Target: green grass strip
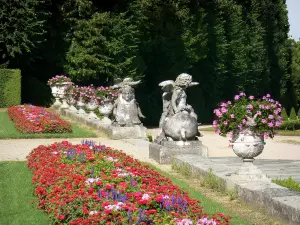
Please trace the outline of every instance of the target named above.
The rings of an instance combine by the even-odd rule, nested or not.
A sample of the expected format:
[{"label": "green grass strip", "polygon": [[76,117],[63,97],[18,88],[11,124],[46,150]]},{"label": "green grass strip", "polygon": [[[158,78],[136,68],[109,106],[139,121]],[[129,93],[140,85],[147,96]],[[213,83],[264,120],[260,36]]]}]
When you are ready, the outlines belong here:
[{"label": "green grass strip", "polygon": [[190,197],[201,201],[200,204],[204,207],[204,211],[210,214],[218,213],[218,212],[226,214],[224,215],[229,215],[233,217],[230,221],[230,225],[249,225],[253,224],[249,222],[242,218],[236,213],[224,207],[220,204],[213,200],[203,195],[198,191],[196,190],[187,183],[184,181],[175,177],[175,176],[168,173],[152,165],[147,163],[150,166],[163,175],[170,179],[173,183],[181,188],[185,191],[188,192]]},{"label": "green grass strip", "polygon": [[288,188],[292,190],[300,192],[300,182],[296,181],[291,177],[287,178],[289,179],[273,179],[272,182],[284,187]]},{"label": "green grass strip", "polygon": [[6,225],[18,225],[22,224],[27,225],[49,225],[50,221],[46,213],[41,210],[37,209],[36,204],[29,204],[36,198],[33,194],[34,187],[31,183],[32,175],[25,162],[0,162],[0,218],[1,224]]},{"label": "green grass strip", "polygon": [[95,137],[97,136],[94,132],[80,128],[77,124],[71,123],[73,129],[71,133],[60,133],[54,134],[56,133],[42,134],[23,134],[16,130],[15,126],[14,128],[14,123],[10,120],[8,115],[7,112],[0,112],[0,125],[1,123],[0,130],[0,139],[17,139],[44,138],[76,138],[83,137],[81,138]]}]

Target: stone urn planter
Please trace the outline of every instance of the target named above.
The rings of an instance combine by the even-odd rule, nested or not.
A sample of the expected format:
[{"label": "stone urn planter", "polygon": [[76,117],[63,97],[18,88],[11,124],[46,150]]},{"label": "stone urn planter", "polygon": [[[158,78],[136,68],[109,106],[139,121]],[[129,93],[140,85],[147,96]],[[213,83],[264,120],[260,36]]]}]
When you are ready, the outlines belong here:
[{"label": "stone urn planter", "polygon": [[80,98],[78,102],[77,101],[77,105],[79,109],[77,112],[77,114],[82,115],[86,115],[86,113],[84,109],[85,105],[86,105],[81,98]]},{"label": "stone urn planter", "polygon": [[256,116],[253,118],[247,117],[246,128],[238,132],[234,132],[232,143],[232,148],[234,152],[238,157],[242,158],[243,164],[236,173],[241,179],[248,180],[255,180],[260,179],[269,180],[266,176],[257,166],[253,164],[254,158],[260,155],[263,151],[265,143],[262,135],[256,131],[256,124],[255,120]]},{"label": "stone urn planter", "polygon": [[73,112],[77,112],[77,110],[75,106],[74,105],[76,104],[76,100],[71,97],[67,97],[67,102],[69,106],[68,110]]},{"label": "stone urn planter", "polygon": [[254,157],[256,157],[261,154],[264,148],[264,140],[262,135],[256,134],[254,133],[256,132],[249,132],[249,130],[245,130],[236,134],[236,135],[233,140],[232,144],[232,148],[235,154],[240,157],[242,158],[243,162],[252,162],[254,161]]},{"label": "stone urn planter", "polygon": [[108,100],[104,101],[104,104],[99,105],[99,111],[104,117],[101,121],[101,123],[111,124],[112,121],[111,121],[109,117],[112,113],[113,109],[113,101],[109,101]]},{"label": "stone urn planter", "polygon": [[62,103],[60,102],[59,91],[59,87],[56,85],[52,85],[51,88],[51,92],[53,96],[55,99],[55,101],[51,107],[54,108],[58,108],[60,107]]},{"label": "stone urn planter", "polygon": [[98,118],[98,117],[95,113],[94,111],[98,108],[99,105],[98,104],[96,101],[91,101],[87,103],[86,106],[87,109],[91,111],[90,112],[88,116],[89,119],[92,119],[97,120]]},{"label": "stone urn planter", "polygon": [[70,82],[61,82],[63,83],[59,83],[58,86],[59,92],[59,96],[62,100],[62,106],[61,104],[60,109],[65,109],[69,108],[69,106],[67,102],[67,96],[65,94],[65,90],[68,84],[69,86]]}]

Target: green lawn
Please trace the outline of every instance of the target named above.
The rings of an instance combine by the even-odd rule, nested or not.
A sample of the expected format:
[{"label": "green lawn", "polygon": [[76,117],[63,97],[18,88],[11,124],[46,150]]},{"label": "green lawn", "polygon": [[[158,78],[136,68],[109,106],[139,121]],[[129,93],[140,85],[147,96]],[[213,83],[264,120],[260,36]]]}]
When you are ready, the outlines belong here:
[{"label": "green lawn", "polygon": [[[300,130],[294,130],[296,131],[288,130],[279,130],[278,133],[281,136],[300,136]],[[199,132],[204,131],[209,131],[213,132],[216,130],[212,127],[204,127],[206,128],[202,128],[198,129],[201,131]]]},{"label": "green lawn", "polygon": [[0,110],[0,139],[17,139],[26,138],[24,139],[31,138],[71,138],[80,137],[85,138],[92,137],[96,137],[97,135],[91,131],[80,128],[77,124],[72,123],[71,122],[73,131],[71,133],[53,134],[23,134],[19,132],[15,129],[14,124],[9,118],[7,112],[1,112]]},{"label": "green lawn", "polygon": [[32,175],[25,162],[0,162],[0,224],[7,225],[18,225],[22,224],[27,225],[49,225],[50,221],[48,218],[47,214],[37,208],[36,204],[29,204],[36,199],[33,193],[34,188],[31,183]]}]

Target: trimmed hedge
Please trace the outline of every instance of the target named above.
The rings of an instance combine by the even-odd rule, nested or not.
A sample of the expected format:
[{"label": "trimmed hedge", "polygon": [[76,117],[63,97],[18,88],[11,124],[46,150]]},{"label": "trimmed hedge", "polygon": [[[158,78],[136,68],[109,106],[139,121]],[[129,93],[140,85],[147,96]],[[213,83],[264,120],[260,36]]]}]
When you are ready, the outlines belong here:
[{"label": "trimmed hedge", "polygon": [[21,71],[18,69],[0,69],[0,108],[4,108],[9,107],[15,105],[19,105],[21,102]]},{"label": "trimmed hedge", "polygon": [[286,120],[288,121],[284,121],[282,125],[278,128],[281,130],[299,130],[300,128],[300,121],[298,120]]}]

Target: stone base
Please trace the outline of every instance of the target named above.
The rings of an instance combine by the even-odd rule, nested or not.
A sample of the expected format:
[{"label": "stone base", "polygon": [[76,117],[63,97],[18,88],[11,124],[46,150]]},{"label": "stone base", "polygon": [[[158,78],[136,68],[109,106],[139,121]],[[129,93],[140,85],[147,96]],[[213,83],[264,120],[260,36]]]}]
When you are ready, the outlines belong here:
[{"label": "stone base", "polygon": [[174,156],[182,154],[194,154],[200,157],[207,158],[208,156],[208,149],[207,147],[203,145],[201,141],[190,141],[186,142],[176,141],[164,141],[160,144],[152,143],[149,146],[149,158],[153,159],[156,161],[161,164],[171,164]]},{"label": "stone base", "polygon": [[228,174],[229,179],[231,179],[234,181],[248,181],[259,180],[269,182],[267,181],[271,182],[271,179],[266,176],[257,166],[252,163],[254,162],[243,162],[242,166],[234,173],[230,174]]},{"label": "stone base", "polygon": [[108,132],[110,138],[115,139],[147,139],[147,132],[146,134],[147,129],[143,126],[126,127],[122,127],[110,126]]}]

